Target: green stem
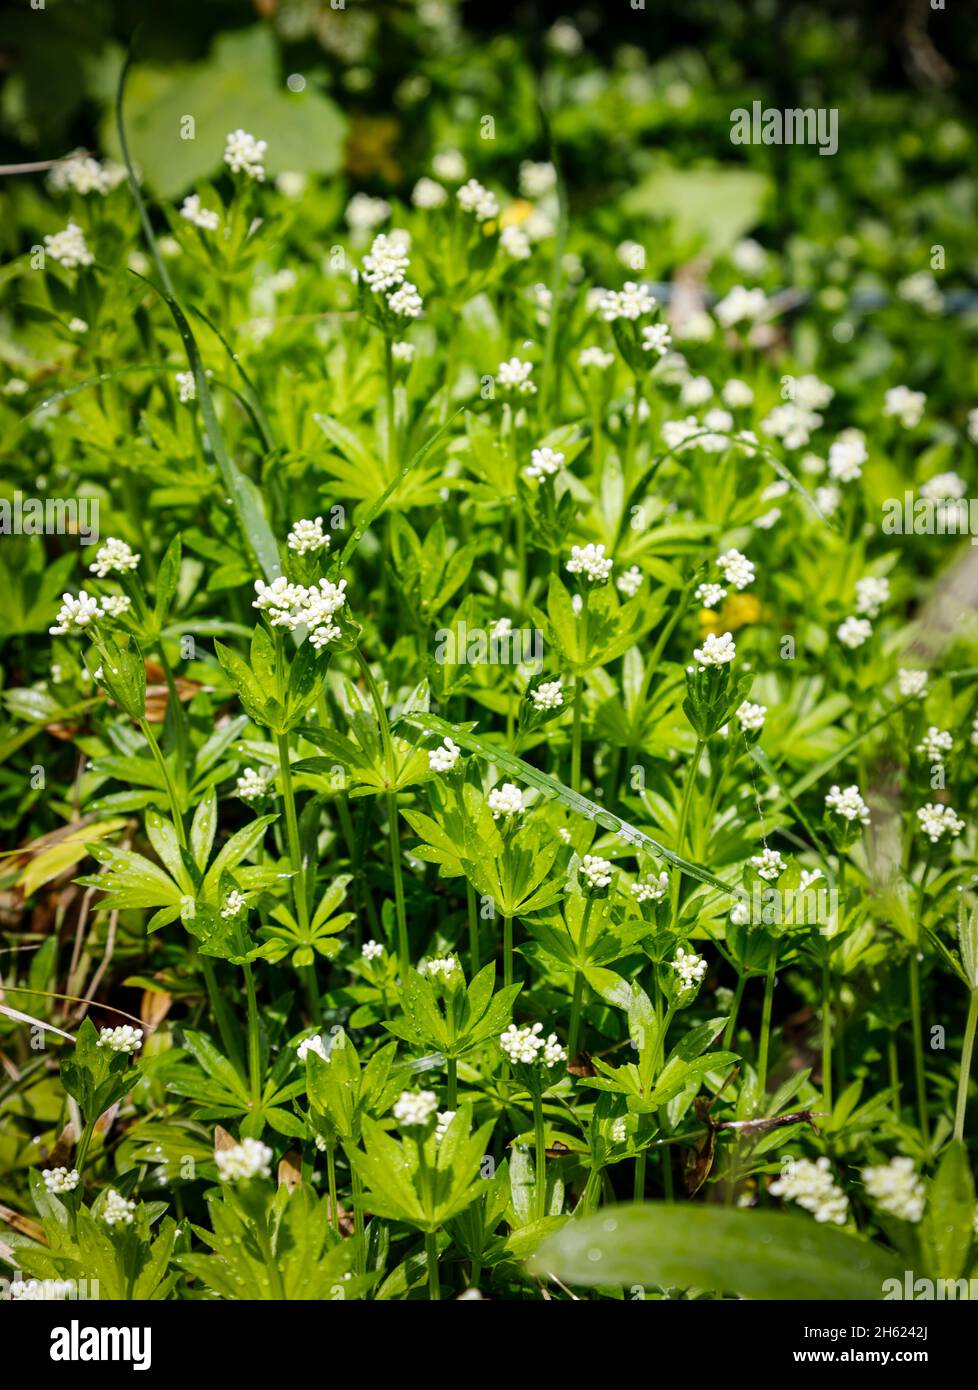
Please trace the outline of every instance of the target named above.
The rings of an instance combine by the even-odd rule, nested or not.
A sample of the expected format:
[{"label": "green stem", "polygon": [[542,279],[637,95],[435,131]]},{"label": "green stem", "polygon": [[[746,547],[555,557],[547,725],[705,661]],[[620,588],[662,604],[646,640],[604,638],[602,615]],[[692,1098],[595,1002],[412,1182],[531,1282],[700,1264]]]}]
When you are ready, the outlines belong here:
[{"label": "green stem", "polygon": [[457,1105],[457,1060],[454,1056],[447,1059],[447,1109],[454,1110]]},{"label": "green stem", "polygon": [[429,1296],[431,1301],[440,1301],[440,1288],[437,1263],[437,1240],[436,1233],[428,1230],[425,1234],[425,1249],[428,1274]]},{"label": "green stem", "polygon": [[758,1075],[762,1096],[766,1093],[769,1047],[770,1041],[772,1008],[777,956],[777,941],[772,939],[766,972],[761,1024],[760,1045],[758,1059]]},{"label": "green stem", "polygon": [[187,848],[187,840],[178,798],[169,767],[148,721],[143,717],[138,720],[139,727],[150,748],[151,753],[161,773],[169,802],[179,845],[183,848]]},{"label": "green stem", "polygon": [[394,371],[391,339],[385,336],[384,345],[385,369],[385,395],[388,433],[387,448],[388,482],[392,481],[395,475],[397,456],[395,397],[394,392]]},{"label": "green stem", "polygon": [[503,951],[504,985],[508,986],[513,983],[514,969],[514,950],[513,919],[507,915],[503,922]]},{"label": "green stem", "polygon": [[355,1166],[351,1162],[352,1189],[354,1208],[355,1234],[356,1238],[355,1271],[359,1274],[364,1274],[366,1267],[366,1255],[364,1213],[362,1200],[364,1191],[362,1181]]},{"label": "green stem", "polygon": [[327,1175],[330,1211],[330,1223],[335,1233],[339,1234],[339,1221],[336,1174],[335,1146],[331,1143],[327,1148]]},{"label": "green stem", "polygon": [[962,1049],[955,1115],[954,1139],[963,1141],[968,1089],[976,1031],[978,1024],[978,989],[972,991],[970,1001]]},{"label": "green stem", "polygon": [[747,976],[745,972],[740,972],[738,977],[729,1017],[724,1032],[721,1046],[723,1050],[729,1050],[733,1038],[745,988]]},{"label": "green stem", "polygon": [[470,967],[470,978],[474,978],[479,969],[479,932],[477,902],[475,890],[471,882],[466,880],[469,945]]},{"label": "green stem", "polygon": [[250,962],[246,962],[243,966],[247,998],[247,1016],[249,1073],[252,1095],[256,1105],[261,1097],[260,1029],[256,993],[252,968]]},{"label": "green stem", "polygon": [[571,786],[573,790],[579,792],[581,784],[582,727],[583,679],[579,676],[575,683],[573,701],[572,745]]},{"label": "green stem", "polygon": [[831,1114],[833,1106],[832,1093],[832,984],[828,960],[823,963],[822,974],[822,1088],[825,1109]]},{"label": "green stem", "polygon": [[635,1161],[633,1195],[635,1202],[644,1200],[646,1180],[647,1153],[643,1149],[636,1157]]},{"label": "green stem", "polygon": [[546,1156],[546,1137],[542,1098],[538,1091],[534,1091],[533,1096],[536,1166],[535,1170],[536,1192],[536,1215],[539,1220],[544,1219],[547,1213]]},{"label": "green stem", "polygon": [[890,1029],[887,1048],[888,1052],[889,1080],[893,1095],[892,1100],[894,1117],[898,1124],[901,1116],[901,1088],[897,1042],[895,1030]]},{"label": "green stem", "polygon": [[240,1074],[243,1070],[241,1057],[230,1012],[225,997],[218,984],[213,958],[200,954],[196,957],[200,963],[212,1009],[226,1054]]},{"label": "green stem", "polygon": [[[703,750],[707,743],[701,738],[697,738],[694,754],[685,779],[677,833],[676,853],[682,857],[684,850],[686,831],[692,796]],[[670,886],[671,900],[671,927],[675,929],[678,916],[680,891],[682,875],[680,870],[674,869]]]},{"label": "green stem", "polygon": [[584,977],[582,972],[578,970],[575,973],[567,1047],[568,1056],[571,1061],[577,1054],[584,985]]},{"label": "green stem", "polygon": [[305,888],[305,875],[302,860],[294,788],[292,779],[288,739],[286,733],[277,734],[277,742],[281,772],[282,792],[286,816],[288,842],[293,878],[293,894],[300,927],[304,936],[308,935],[309,919]]},{"label": "green stem", "polygon": [[86,1122],[73,1165],[80,1173],[82,1172],[98,1118],[97,1115]]},{"label": "green stem", "polygon": [[927,1107],[921,1020],[920,978],[918,954],[916,947],[912,947],[909,964],[909,984],[912,1034],[913,1042],[915,1086],[920,1130],[925,1143],[929,1143],[930,1134]]}]

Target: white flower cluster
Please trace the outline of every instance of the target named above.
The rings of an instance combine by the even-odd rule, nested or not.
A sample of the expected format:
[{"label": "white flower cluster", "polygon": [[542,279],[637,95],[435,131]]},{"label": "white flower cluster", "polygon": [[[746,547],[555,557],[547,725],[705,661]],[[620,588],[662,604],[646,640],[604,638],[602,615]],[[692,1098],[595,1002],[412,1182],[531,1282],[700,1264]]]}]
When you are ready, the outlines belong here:
[{"label": "white flower cluster", "polygon": [[768,881],[775,881],[785,869],[785,864],[782,856],[779,851],[766,848],[759,854],[751,857],[750,862],[760,877]]},{"label": "white flower cluster", "polygon": [[523,160],[519,167],[519,188],[523,197],[533,200],[543,198],[556,188],[557,177],[555,167],[550,161],[538,162]]},{"label": "white flower cluster", "polygon": [[563,703],[562,682],[558,679],[553,681],[541,683],[537,688],[532,691],[531,698],[534,707],[541,712],[561,707]]},{"label": "white flower cluster", "polygon": [[495,195],[474,178],[471,178],[457,190],[457,200],[462,210],[475,215],[477,221],[481,223],[496,218],[499,214],[499,204]]},{"label": "white flower cluster", "polygon": [[736,657],[736,647],[730,631],[720,635],[708,634],[701,648],[694,648],[693,657],[702,669],[708,666],[721,666],[731,663]]},{"label": "white flower cluster", "polygon": [[578,364],[583,369],[593,368],[604,371],[611,367],[615,362],[614,354],[606,351],[595,345],[582,350],[578,358]]},{"label": "white flower cluster", "polygon": [[886,390],[883,409],[884,416],[896,418],[903,428],[912,429],[919,424],[923,414],[927,399],[925,393],[911,390],[904,384]]},{"label": "white flower cluster", "polygon": [[46,1190],[53,1194],[67,1193],[75,1189],[79,1185],[80,1177],[79,1171],[61,1166],[53,1169],[46,1169],[42,1171],[42,1175]]},{"label": "white flower cluster", "polygon": [[363,261],[364,278],[372,291],[386,295],[387,304],[391,311],[400,317],[417,318],[422,314],[423,302],[416,286],[405,278],[409,265],[404,234],[395,232],[389,235],[381,234],[376,237]]},{"label": "white flower cluster", "polygon": [[626,599],[631,599],[635,597],[644,582],[644,575],[641,569],[636,565],[632,565],[629,569],[621,573],[616,579],[616,586]]},{"label": "white flower cluster", "polygon": [[612,879],[612,866],[609,860],[589,854],[584,856],[580,868],[580,873],[586,889],[593,891],[610,886]]},{"label": "white flower cluster", "polygon": [[542,1036],[543,1024],[538,1022],[531,1026],[519,1027],[515,1024],[510,1024],[500,1037],[500,1046],[512,1063],[534,1064],[539,1061],[549,1069],[568,1059],[566,1051],[561,1045],[555,1033],[551,1033],[546,1039]]},{"label": "white flower cluster", "polygon": [[752,732],[761,730],[764,726],[767,709],[762,705],[744,701],[735,712],[742,732]]},{"label": "white flower cluster", "polygon": [[913,1160],[908,1157],[899,1156],[892,1158],[888,1164],[868,1167],[862,1170],[862,1177],[869,1195],[883,1211],[901,1220],[913,1223],[919,1222],[923,1216],[925,1203],[925,1188],[916,1171]]},{"label": "white flower cluster", "polygon": [[565,454],[546,446],[532,450],[531,459],[531,464],[524,470],[527,477],[533,479],[553,476],[559,472],[563,466],[565,459]]},{"label": "white flower cluster", "polygon": [[933,765],[943,765],[945,755],[951,752],[953,748],[953,737],[950,732],[941,730],[932,724],[916,748],[916,752],[924,755],[929,763]]},{"label": "white flower cluster", "polygon": [[235,889],[230,891],[225,900],[220,914],[223,919],[230,919],[239,915],[247,907],[247,900],[241,892]]},{"label": "white flower cluster", "polygon": [[309,639],[314,647],[320,648],[340,636],[341,630],[332,620],[334,615],[345,603],[346,579],[341,580],[337,585],[324,578],[308,588],[290,582],[283,576],[278,576],[270,585],[259,579],[255,581],[257,597],[252,606],[265,613],[271,626],[288,628],[293,631],[303,626],[309,631]]},{"label": "white flower cluster", "polygon": [[372,940],[367,942],[362,947],[361,954],[364,960],[371,961],[379,959],[385,954],[385,948],[383,944]]},{"label": "white flower cluster", "polygon": [[670,332],[667,325],[660,323],[652,325],[646,325],[642,330],[642,347],[644,351],[654,353],[660,357],[665,355],[672,341]]},{"label": "white flower cluster", "polygon": [[889,579],[882,577],[866,576],[857,581],[855,588],[856,592],[856,612],[871,618],[877,617],[882,606],[889,601],[890,595]]},{"label": "white flower cluster", "polygon": [[403,1091],[393,1107],[393,1114],[396,1121],[403,1127],[424,1127],[437,1111],[439,1102],[435,1093],[429,1090],[423,1090],[418,1092]]},{"label": "white flower cluster", "polygon": [[391,205],[385,199],[373,197],[359,191],[350,200],[343,215],[350,229],[357,232],[368,232],[385,221],[391,214]]},{"label": "white flower cluster", "polygon": [[497,381],[501,388],[525,395],[535,394],[537,389],[535,384],[530,379],[533,369],[532,363],[522,361],[514,356],[508,360],[499,364],[496,375]]},{"label": "white flower cluster", "polygon": [[822,425],[823,417],[818,413],[803,407],[795,402],[786,402],[774,408],[761,422],[760,427],[764,433],[781,439],[787,449],[796,449],[808,444],[812,433]]},{"label": "white flower cluster", "polygon": [[656,301],[646,284],[626,281],[620,291],[607,291],[600,300],[598,310],[600,317],[607,322],[623,319],[634,321],[651,312],[656,307]]},{"label": "white flower cluster", "polygon": [[695,598],[700,601],[703,607],[707,609],[715,609],[727,596],[727,591],[722,585],[715,583],[701,583],[695,591]]},{"label": "white flower cluster", "polygon": [[450,737],[446,736],[441,746],[429,751],[429,767],[431,771],[439,773],[449,772],[453,770],[457,764],[462,751]]},{"label": "white flower cluster", "polygon": [[175,374],[179,403],[188,404],[196,399],[196,381],[193,371],[182,371]]},{"label": "white flower cluster", "polygon": [[143,1030],[127,1024],[113,1028],[102,1027],[96,1046],[101,1047],[106,1047],[115,1052],[133,1054],[141,1048],[143,1037]]},{"label": "white flower cluster", "polygon": [[127,1200],[113,1188],[109,1188],[102,1211],[102,1219],[109,1226],[121,1225],[126,1226],[132,1223],[136,1204],[134,1200]]},{"label": "white flower cluster", "polygon": [[857,785],[851,785],[843,789],[834,784],[825,798],[826,807],[842,818],[850,822],[857,821],[864,825],[870,823],[870,810]]},{"label": "white flower cluster", "polygon": [[258,1177],[266,1178],[270,1176],[270,1168],[273,1152],[269,1146],[254,1138],[246,1138],[234,1146],[215,1152],[215,1162],[220,1180],[225,1183],[251,1179]]},{"label": "white flower cluster", "polygon": [[55,261],[67,269],[92,265],[95,259],[87,245],[83,232],[72,220],[62,231],[43,237],[47,254]]},{"label": "white flower cluster", "polygon": [[859,429],[851,428],[842,432],[830,446],[828,460],[829,471],[833,479],[839,482],[846,483],[854,481],[861,477],[863,464],[868,458],[864,434]]},{"label": "white flower cluster", "polygon": [[76,151],[54,164],[45,180],[51,192],[60,193],[70,189],[85,197],[92,192],[105,196],[127,178],[125,167],[108,160],[104,164],[80,150]]},{"label": "white flower cluster", "polygon": [[731,549],[719,555],[716,562],[723,575],[726,582],[739,590],[743,590],[755,581],[755,568],[752,562],[744,555],[736,549]]},{"label": "white flower cluster", "polygon": [[503,228],[500,234],[499,244],[503,251],[514,260],[528,260],[532,254],[532,247],[528,237],[521,227],[511,224]]},{"label": "white flower cluster", "polygon": [[770,1194],[796,1203],[814,1215],[816,1222],[844,1225],[848,1214],[848,1198],[835,1183],[828,1158],[823,1156],[814,1161],[806,1159],[791,1159],[785,1166],[779,1179],[770,1185]]},{"label": "white flower cluster", "polygon": [[605,545],[590,543],[583,547],[572,546],[571,558],[565,565],[567,572],[574,574],[583,573],[589,583],[603,583],[607,581],[612,571],[613,561],[605,556]]},{"label": "white flower cluster", "polygon": [[837,637],[842,644],[851,650],[857,649],[870,639],[872,635],[872,625],[868,619],[849,615],[837,629]]},{"label": "white flower cluster", "polygon": [[930,803],[917,810],[916,814],[922,830],[932,843],[936,844],[946,835],[951,838],[956,838],[963,830],[966,822],[948,805]]},{"label": "white flower cluster", "polygon": [[314,1053],[324,1061],[329,1060],[322,1037],[318,1034],[302,1040],[298,1045],[296,1051],[297,1059],[302,1063],[310,1053]]},{"label": "white flower cluster", "polygon": [[664,898],[669,889],[669,874],[665,871],[661,871],[658,876],[650,874],[643,879],[638,879],[631,884],[631,891],[637,902],[660,901]]},{"label": "white flower cluster", "polygon": [[56,635],[83,632],[94,621],[103,615],[97,599],[89,595],[85,590],[81,590],[76,600],[69,592],[62,595],[62,605],[57,615],[56,624],[49,628],[49,634]]},{"label": "white flower cluster", "polygon": [[965,482],[960,475],[952,471],[947,471],[942,473],[935,475],[921,484],[919,490],[920,495],[928,500],[939,501],[957,500],[964,497],[967,487]]},{"label": "white flower cluster", "polygon": [[271,768],[246,768],[242,774],[237,777],[235,790],[237,796],[248,802],[261,800],[269,794],[274,781],[274,773]]},{"label": "white flower cluster", "polygon": [[318,516],[313,519],[300,519],[293,524],[287,539],[287,548],[300,555],[317,552],[329,547],[331,538],[323,532],[322,517]]},{"label": "white flower cluster", "polygon": [[714,316],[723,327],[731,327],[743,321],[754,321],[762,317],[767,309],[767,297],[760,288],[748,289],[737,284],[714,307]]},{"label": "white flower cluster", "polygon": [[925,670],[913,669],[899,669],[898,674],[898,689],[902,698],[923,698],[927,690],[928,680],[928,674]]},{"label": "white flower cluster", "polygon": [[415,207],[425,210],[435,209],[444,205],[448,197],[447,192],[443,185],[428,176],[424,176],[417,181],[412,192],[412,202]]},{"label": "white flower cluster", "polygon": [[94,562],[89,566],[89,570],[104,580],[110,573],[117,572],[122,573],[136,568],[141,557],[139,553],[133,553],[128,544],[121,540],[110,537],[107,541],[97,552]]},{"label": "white flower cluster", "polygon": [[488,795],[488,805],[494,819],[513,817],[522,813],[523,809],[522,794],[519,787],[511,783],[504,783],[501,787],[492,789]]},{"label": "white flower cluster", "polygon": [[180,216],[189,222],[200,230],[209,231],[217,230],[220,220],[218,212],[203,207],[199,195],[193,194],[186,196],[180,209]]},{"label": "white flower cluster", "polygon": [[687,953],[684,948],[678,947],[675,959],[669,964],[676,971],[683,988],[691,988],[699,985],[706,974],[707,964],[705,958],[692,952]]},{"label": "white flower cluster", "polygon": [[256,138],[239,128],[228,134],[223,159],[233,173],[243,173],[259,182],[263,182],[265,178],[264,158],[267,148],[267,142]]},{"label": "white flower cluster", "polygon": [[453,976],[459,969],[458,959],[452,955],[445,957],[434,957],[421,962],[419,966],[419,974],[428,976],[437,980],[446,980]]}]

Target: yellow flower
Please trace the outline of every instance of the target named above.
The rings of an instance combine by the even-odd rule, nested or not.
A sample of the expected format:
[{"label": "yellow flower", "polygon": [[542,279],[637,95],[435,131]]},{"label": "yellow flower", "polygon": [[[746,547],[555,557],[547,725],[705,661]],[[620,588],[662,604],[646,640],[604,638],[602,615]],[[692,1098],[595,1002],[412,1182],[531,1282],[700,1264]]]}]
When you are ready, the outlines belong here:
[{"label": "yellow flower", "polygon": [[755,595],[748,593],[735,593],[727,597],[719,611],[703,609],[699,616],[701,628],[704,633],[714,633],[718,635],[728,631],[732,632],[746,625],[758,622],[763,614],[760,603]]}]

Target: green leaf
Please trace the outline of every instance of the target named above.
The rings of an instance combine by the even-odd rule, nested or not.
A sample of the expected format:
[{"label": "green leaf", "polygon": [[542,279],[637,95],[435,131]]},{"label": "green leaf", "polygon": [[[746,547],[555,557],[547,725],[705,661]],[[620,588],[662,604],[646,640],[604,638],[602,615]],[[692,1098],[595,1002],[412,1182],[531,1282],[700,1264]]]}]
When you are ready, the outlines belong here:
[{"label": "green leaf", "polygon": [[975,1208],[975,1189],[965,1146],[960,1140],[952,1140],[944,1152],[936,1174],[930,1185],[927,1209],[920,1228],[921,1245],[928,1274],[932,1278],[957,1279],[965,1269],[972,1239]]},{"label": "green leaf", "polygon": [[886,1279],[903,1280],[903,1261],[861,1240],[793,1214],[731,1210],[688,1204],[650,1203],[607,1208],[595,1216],[569,1222],[529,1260],[529,1270],[543,1279],[550,1273],[573,1285],[631,1285],[706,1289],[758,1299],[881,1300]]}]

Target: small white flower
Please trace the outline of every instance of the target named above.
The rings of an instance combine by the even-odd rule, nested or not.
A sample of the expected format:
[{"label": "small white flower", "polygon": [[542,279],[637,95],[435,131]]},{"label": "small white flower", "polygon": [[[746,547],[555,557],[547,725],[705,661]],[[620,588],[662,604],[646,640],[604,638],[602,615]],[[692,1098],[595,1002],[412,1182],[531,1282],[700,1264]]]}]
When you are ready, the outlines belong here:
[{"label": "small white flower", "polygon": [[254,801],[261,800],[269,794],[274,780],[274,774],[271,768],[247,768],[236,778],[235,795],[246,801]]},{"label": "small white flower", "polygon": [[626,1118],[623,1116],[614,1120],[612,1127],[611,1134],[612,1142],[617,1143],[623,1143],[627,1142],[627,1125]]},{"label": "small white flower", "polygon": [[838,785],[833,785],[825,799],[826,807],[847,821],[857,821],[866,826],[870,821],[870,810],[856,785],[851,785],[842,790]]},{"label": "small white flower", "polygon": [[883,604],[889,601],[890,595],[889,580],[883,577],[866,576],[856,582],[856,609],[857,613],[873,618],[877,617]]},{"label": "small white flower", "polygon": [[378,960],[384,956],[385,952],[385,948],[383,944],[372,940],[365,943],[362,947],[361,954],[364,959],[368,961]]},{"label": "small white flower", "polygon": [[773,881],[777,879],[786,867],[780,851],[765,848],[760,854],[752,856],[750,862],[760,877],[768,881]]},{"label": "small white flower", "polygon": [[499,364],[496,375],[497,381],[501,388],[515,391],[521,394],[534,394],[537,388],[530,379],[533,369],[533,363],[524,362],[514,356],[507,361]]},{"label": "small white flower", "polygon": [[716,318],[724,327],[730,327],[743,321],[755,321],[764,315],[768,306],[767,297],[760,288],[748,289],[738,285],[732,288],[729,293],[716,304],[713,311]]},{"label": "small white flower", "polygon": [[558,680],[542,683],[532,691],[531,696],[532,703],[537,710],[544,711],[558,708],[563,705],[562,681]]},{"label": "small white flower", "polygon": [[215,1162],[220,1180],[225,1183],[251,1179],[256,1177],[269,1178],[273,1151],[269,1146],[254,1138],[245,1138],[238,1145],[215,1152]]},{"label": "small white flower", "polygon": [[904,384],[886,390],[883,411],[885,417],[895,417],[904,428],[913,429],[920,423],[926,403],[926,393],[911,390]]},{"label": "small white flower", "polygon": [[943,731],[932,724],[914,751],[924,754],[930,764],[942,765],[946,754],[950,753],[953,748],[953,735],[948,731]]},{"label": "small white flower", "polygon": [[87,322],[79,317],[73,317],[69,320],[68,327],[69,331],[76,334],[81,334],[87,332],[89,326]]},{"label": "small white flower", "polygon": [[440,746],[429,751],[428,757],[430,770],[437,773],[451,772],[456,766],[461,754],[461,748],[456,745],[450,737],[446,736]]},{"label": "small white flower", "polygon": [[458,971],[459,965],[456,957],[452,956],[445,957],[434,957],[421,962],[418,968],[420,974],[429,976],[435,979],[447,980]]},{"label": "small white flower", "polygon": [[502,229],[500,236],[500,246],[503,251],[514,260],[528,260],[532,254],[532,248],[528,237],[521,227],[514,225],[508,225]]},{"label": "small white flower", "polygon": [[609,860],[589,854],[584,856],[580,868],[580,874],[584,881],[584,886],[591,891],[608,887],[612,880],[612,866]]},{"label": "small white flower", "polygon": [[369,252],[363,259],[363,278],[371,289],[376,292],[386,292],[402,284],[409,265],[409,260],[402,242],[391,235],[380,234],[373,241]]},{"label": "small white flower", "polygon": [[829,448],[828,465],[831,477],[839,482],[846,483],[854,481],[861,477],[863,464],[868,460],[864,434],[859,429],[847,429],[840,434]]},{"label": "small white flower", "polygon": [[408,341],[394,341],[391,347],[392,357],[394,361],[405,365],[409,365],[413,362],[416,355],[416,348],[414,344]]},{"label": "small white flower", "polygon": [[422,209],[435,209],[444,205],[448,197],[447,189],[437,181],[425,176],[418,180],[412,192],[412,201],[415,207]]},{"label": "small white flower", "polygon": [[300,1062],[304,1061],[310,1052],[313,1052],[324,1061],[329,1060],[322,1037],[317,1035],[301,1040],[296,1049],[297,1058]]},{"label": "small white flower", "polygon": [[683,988],[690,988],[698,985],[704,977],[707,969],[707,963],[704,957],[699,956],[692,952],[688,953],[680,946],[676,954],[676,959],[669,963],[677,973]]},{"label": "small white flower", "polygon": [[293,524],[287,540],[287,545],[290,550],[301,555],[326,549],[330,543],[330,538],[323,532],[322,517],[318,516],[313,519],[300,519]]},{"label": "small white flower", "polygon": [[905,669],[901,668],[898,672],[898,686],[901,697],[908,698],[922,698],[926,694],[928,682],[928,675],[927,671],[916,669]]},{"label": "small white flower", "polygon": [[132,605],[131,597],[124,595],[109,595],[102,598],[102,606],[104,614],[111,617],[118,618],[128,613]]},{"label": "small white flower", "polygon": [[831,516],[838,508],[841,501],[841,493],[835,486],[827,485],[816,488],[814,495],[814,503],[823,516]]},{"label": "small white flower", "polygon": [[437,1112],[439,1103],[436,1094],[428,1089],[417,1092],[403,1091],[393,1107],[394,1118],[402,1127],[409,1128],[426,1126],[432,1116]]},{"label": "small white flower", "polygon": [[607,322],[612,322],[622,318],[633,321],[652,311],[656,307],[656,302],[647,285],[634,282],[625,282],[621,291],[606,291],[598,306],[598,311],[602,319]]},{"label": "small white flower", "polygon": [[458,189],[456,196],[462,210],[474,214],[477,221],[482,222],[495,218],[499,213],[499,205],[495,195],[474,178],[470,179]]},{"label": "small white flower", "polygon": [[263,161],[267,148],[267,142],[256,138],[242,129],[238,129],[228,134],[223,159],[233,173],[243,173],[259,182],[264,182],[265,172]]},{"label": "small white flower", "polygon": [[837,636],[840,642],[849,649],[855,649],[861,646],[872,637],[872,625],[867,619],[849,615],[837,629]]},{"label": "small white flower", "polygon": [[613,366],[615,359],[613,353],[607,352],[596,346],[584,348],[580,353],[578,359],[579,366],[583,369],[592,368],[603,371]]},{"label": "small white flower", "polygon": [[531,457],[531,464],[526,467],[525,474],[528,478],[535,479],[554,476],[560,471],[564,464],[565,456],[562,452],[554,450],[548,446],[543,446],[532,450]]},{"label": "small white flower", "polygon": [[736,717],[740,723],[740,727],[743,732],[756,731],[763,729],[767,711],[765,706],[744,701],[736,711]]},{"label": "small white flower", "polygon": [[693,654],[694,658],[700,666],[721,666],[732,662],[736,655],[736,647],[730,631],[721,635],[709,634],[706,638],[702,648],[695,648]]},{"label": "small white flower", "polygon": [[77,1169],[70,1169],[62,1166],[51,1169],[42,1170],[42,1175],[46,1190],[50,1193],[57,1194],[69,1192],[75,1189],[80,1181],[80,1175]]},{"label": "small white flower", "polygon": [[916,1171],[913,1160],[908,1157],[895,1157],[886,1165],[868,1167],[862,1170],[862,1177],[868,1194],[883,1211],[907,1222],[916,1223],[922,1219],[925,1205],[925,1188]]},{"label": "small white flower", "polygon": [[644,351],[655,353],[659,357],[664,356],[672,341],[669,329],[666,324],[646,325],[642,330],[642,346]]},{"label": "small white flower", "polygon": [[84,590],[80,590],[77,599],[68,593],[62,594],[62,605],[57,615],[56,624],[48,629],[51,635],[61,635],[82,632],[95,620],[103,614],[97,599],[91,596]]},{"label": "small white flower", "polygon": [[834,1182],[829,1159],[823,1156],[815,1161],[804,1159],[789,1159],[777,1181],[771,1184],[769,1190],[771,1194],[796,1203],[814,1215],[816,1222],[844,1225],[848,1214],[848,1198]]},{"label": "small white flower", "polygon": [[721,392],[722,399],[726,405],[733,409],[746,407],[752,405],[754,398],[754,392],[748,384],[739,379],[730,379],[725,384]]},{"label": "small white flower", "polygon": [[344,216],[348,226],[355,232],[369,232],[387,220],[391,213],[391,204],[385,200],[359,192],[350,199],[345,211]]},{"label": "small white flower", "polygon": [[244,895],[237,890],[231,890],[228,894],[226,898],[220,914],[222,918],[229,919],[237,916],[247,905],[247,901]]},{"label": "small white flower", "polygon": [[70,220],[66,227],[58,233],[44,236],[44,242],[47,254],[55,261],[67,269],[92,265],[94,261],[94,256],[88,247],[82,229]]},{"label": "small white flower", "polygon": [[103,579],[113,572],[125,572],[136,568],[141,556],[132,552],[128,544],[116,538],[110,538],[96,553],[95,561],[89,566],[90,571]]},{"label": "small white flower", "polygon": [[915,812],[924,834],[930,839],[931,843],[937,843],[945,834],[952,838],[956,837],[964,830],[965,823],[950,806],[941,804],[927,804]]},{"label": "small white flower", "polygon": [[564,1047],[560,1044],[556,1034],[552,1032],[544,1042],[542,1060],[544,1066],[551,1068],[567,1060],[567,1053]]},{"label": "small white flower", "polygon": [[534,201],[544,197],[556,188],[557,178],[555,166],[550,162],[536,162],[525,160],[519,165],[519,189],[523,197]]},{"label": "small white flower", "polygon": [[743,590],[755,580],[755,566],[742,553],[734,548],[718,556],[717,564],[726,582],[732,585],[739,590]]},{"label": "small white flower", "polygon": [[704,376],[691,376],[683,384],[680,391],[680,399],[683,405],[694,406],[701,405],[710,400],[713,394],[713,388],[708,378]]},{"label": "small white flower", "polygon": [[435,1138],[437,1143],[441,1143],[444,1138],[447,1131],[457,1112],[454,1110],[446,1110],[438,1112],[435,1130]]},{"label": "small white flower", "polygon": [[421,316],[423,305],[423,300],[415,285],[410,282],[405,281],[400,287],[387,296],[387,303],[392,312],[399,316],[413,319]]},{"label": "small white flower", "polygon": [[817,868],[813,870],[802,869],[800,872],[799,889],[800,892],[806,892],[815,883],[821,880],[823,876],[821,870]]},{"label": "small white flower", "polygon": [[438,178],[451,182],[461,182],[466,173],[466,162],[464,157],[456,148],[435,154],[432,160],[432,169]]},{"label": "small white flower", "polygon": [[611,559],[605,557],[605,548],[603,544],[589,544],[583,547],[573,546],[570,560],[566,562],[566,571],[574,574],[583,573],[589,583],[603,583],[607,581],[612,571],[613,563]]},{"label": "small white flower", "polygon": [[758,277],[762,276],[768,264],[768,254],[764,247],[753,238],[743,238],[735,244],[730,253],[731,262],[735,268],[743,274]]},{"label": "small white flower", "polygon": [[196,400],[196,383],[194,373],[189,370],[175,373],[175,380],[178,392],[179,403],[188,403]]},{"label": "small white flower", "polygon": [[727,597],[727,590],[719,584],[713,583],[701,583],[695,591],[695,598],[700,601],[703,607],[707,609],[714,609]]},{"label": "small white flower", "polygon": [[621,573],[616,579],[616,586],[626,599],[631,599],[635,597],[644,582],[644,575],[641,569],[636,565],[632,565],[628,570]]},{"label": "small white flower", "polygon": [[939,501],[956,500],[963,498],[966,491],[966,484],[959,474],[951,470],[934,476],[922,483],[919,489],[920,495],[929,500]]},{"label": "small white flower", "polygon": [[102,1220],[109,1226],[121,1225],[126,1226],[132,1223],[136,1205],[135,1201],[126,1199],[114,1189],[110,1188],[107,1193],[102,1212]]},{"label": "small white flower", "polygon": [[218,228],[220,219],[218,212],[203,207],[199,195],[193,193],[185,198],[180,210],[180,215],[189,222],[200,230],[213,231]]},{"label": "small white flower", "polygon": [[782,440],[786,448],[793,449],[802,447],[808,443],[812,433],[822,425],[823,417],[816,412],[804,408],[790,401],[775,407],[760,423],[760,428],[766,433]]},{"label": "small white flower", "polygon": [[638,879],[631,884],[631,891],[637,902],[660,901],[664,898],[669,889],[669,876],[667,871],[662,870],[658,876],[649,873],[644,879]]},{"label": "small white flower", "polygon": [[507,818],[522,814],[523,808],[522,794],[519,787],[511,783],[504,783],[501,787],[492,789],[488,795],[488,805],[494,819]]}]

